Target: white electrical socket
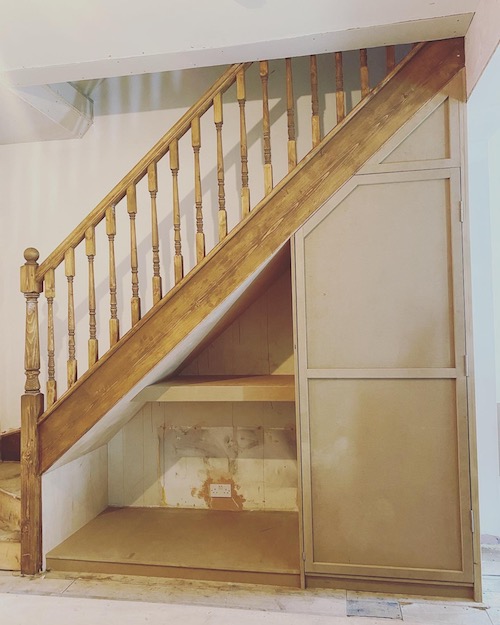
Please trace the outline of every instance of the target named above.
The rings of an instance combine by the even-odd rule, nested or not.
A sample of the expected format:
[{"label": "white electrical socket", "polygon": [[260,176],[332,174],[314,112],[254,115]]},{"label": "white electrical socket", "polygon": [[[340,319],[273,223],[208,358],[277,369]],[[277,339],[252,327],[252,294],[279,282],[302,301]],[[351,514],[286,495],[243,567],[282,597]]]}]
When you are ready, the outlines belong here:
[{"label": "white electrical socket", "polygon": [[210,497],[229,498],[232,496],[231,489],[231,484],[219,483],[211,483],[210,486]]}]

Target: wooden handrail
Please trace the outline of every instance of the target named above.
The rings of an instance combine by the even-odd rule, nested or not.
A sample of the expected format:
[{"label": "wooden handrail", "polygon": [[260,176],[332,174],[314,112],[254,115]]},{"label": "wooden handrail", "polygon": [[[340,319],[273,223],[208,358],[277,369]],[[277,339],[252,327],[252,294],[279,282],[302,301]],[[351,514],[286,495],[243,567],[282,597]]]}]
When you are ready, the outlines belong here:
[{"label": "wooden handrail", "polygon": [[127,188],[138,183],[147,173],[147,169],[151,164],[156,162],[166,154],[171,142],[179,139],[189,130],[194,119],[203,115],[210,107],[215,96],[226,91],[236,80],[237,75],[240,70],[246,70],[252,63],[239,63],[231,66],[179,120],[105,197],[91,212],[38,267],[36,275],[37,281],[43,281],[44,276],[48,270],[57,268],[64,258],[66,251],[70,248],[75,248],[85,237],[85,233],[88,228],[96,226],[105,216],[107,208],[116,204],[126,196]]}]

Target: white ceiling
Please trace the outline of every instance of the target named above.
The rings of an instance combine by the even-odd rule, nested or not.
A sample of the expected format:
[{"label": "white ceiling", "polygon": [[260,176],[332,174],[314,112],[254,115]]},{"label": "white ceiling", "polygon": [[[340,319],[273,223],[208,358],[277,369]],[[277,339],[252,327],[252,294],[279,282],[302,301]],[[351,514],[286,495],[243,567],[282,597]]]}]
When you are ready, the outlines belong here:
[{"label": "white ceiling", "polygon": [[[479,0],[378,0],[374,3],[363,0],[290,0],[215,0],[203,3],[198,0],[143,0],[136,2],[89,0],[18,0],[4,9],[0,27],[0,81],[11,87],[8,95],[0,93],[0,143],[30,140],[29,128],[45,127],[41,138],[60,138],[61,132],[56,120],[54,137],[50,136],[50,120],[42,120],[32,101],[28,106],[24,98],[18,104],[23,111],[22,119],[33,117],[16,139],[15,124],[5,122],[6,105],[12,111],[15,88],[154,72],[231,63],[238,61],[301,55],[465,35]],[[31,140],[39,140],[41,134],[34,132]],[[75,102],[67,104],[75,110]]]}]

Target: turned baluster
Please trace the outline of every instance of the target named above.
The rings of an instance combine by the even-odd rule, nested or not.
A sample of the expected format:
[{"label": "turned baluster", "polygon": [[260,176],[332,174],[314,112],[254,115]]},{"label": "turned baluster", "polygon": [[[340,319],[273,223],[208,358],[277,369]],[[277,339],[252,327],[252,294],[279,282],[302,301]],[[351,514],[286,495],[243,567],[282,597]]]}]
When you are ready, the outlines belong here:
[{"label": "turned baluster", "polygon": [[116,228],[115,207],[114,205],[106,209],[106,233],[108,237],[109,255],[109,279],[110,301],[110,319],[109,323],[110,343],[110,347],[116,344],[119,339],[119,320],[117,316],[117,292],[116,269],[114,242],[116,234]]},{"label": "turned baluster", "polygon": [[273,187],[273,176],[271,154],[270,118],[268,92],[269,65],[267,61],[261,61],[259,65],[262,88],[263,114],[263,141],[264,163],[264,187],[265,195],[269,194]]},{"label": "turned baluster", "polygon": [[157,171],[157,166],[155,161],[148,166],[148,188],[151,200],[151,213],[152,235],[153,270],[152,284],[153,298],[153,304],[158,303],[162,297],[162,281],[160,273],[159,235],[157,211],[157,194],[158,190]]},{"label": "turned baluster", "polygon": [[170,167],[172,174],[173,204],[174,247],[174,276],[176,285],[183,277],[183,257],[181,251],[181,222],[178,183],[179,160],[178,147],[178,141],[174,140],[169,146],[170,160]]},{"label": "turned baluster", "polygon": [[311,89],[312,120],[312,144],[313,148],[319,144],[321,139],[320,132],[319,102],[318,89],[318,80],[317,59],[316,55],[310,55],[310,67]]},{"label": "turned baluster", "polygon": [[201,177],[200,160],[201,138],[200,121],[199,117],[195,117],[192,122],[191,127],[192,145],[194,156],[195,199],[196,223],[196,256],[198,264],[204,258],[205,254],[205,237],[203,229],[202,194]]},{"label": "turned baluster", "polygon": [[94,260],[96,252],[95,233],[94,227],[89,227],[85,233],[85,249],[88,260],[88,287],[89,309],[89,329],[88,352],[88,365],[90,369],[98,360],[98,343],[97,334],[96,311],[95,277],[94,264]]},{"label": "turned baluster", "polygon": [[219,242],[227,235],[227,215],[225,207],[225,191],[224,187],[225,179],[222,137],[223,111],[222,102],[222,94],[218,93],[214,99],[214,122],[216,127],[217,141],[217,169],[218,191],[218,204],[219,208],[218,212]]},{"label": "turned baluster", "polygon": [[240,118],[240,142],[241,164],[241,178],[242,182],[241,191],[241,205],[243,217],[250,212],[250,196],[248,166],[248,151],[247,142],[246,119],[245,111],[246,97],[245,72],[242,68],[237,75],[237,99],[239,104]]},{"label": "turned baluster", "polygon": [[367,58],[367,49],[360,49],[360,69],[361,91],[361,95],[363,99],[368,95],[370,90],[369,85],[369,80]]},{"label": "turned baluster", "polygon": [[336,52],[335,55],[336,88],[336,103],[337,123],[340,123],[345,117],[345,94],[344,90],[343,67],[343,61],[342,52]]},{"label": "turned baluster", "polygon": [[44,289],[47,302],[47,313],[48,317],[47,326],[47,341],[48,363],[48,375],[46,387],[47,393],[47,409],[57,400],[57,383],[55,377],[55,348],[54,325],[54,317],[53,304],[55,296],[55,273],[53,269],[49,269],[45,274],[44,285]]},{"label": "turned baluster", "polygon": [[26,379],[25,384],[25,393],[21,399],[21,560],[20,564],[22,573],[28,575],[37,574],[41,568],[42,559],[41,526],[41,479],[39,459],[39,445],[38,420],[44,410],[44,398],[40,390],[39,376],[40,372],[40,355],[38,313],[38,300],[43,284],[36,279],[39,254],[35,248],[27,248],[24,253],[25,263],[21,268],[21,290],[24,294],[26,301],[25,352],[24,362]]},{"label": "turned baluster", "polygon": [[68,349],[67,372],[67,377],[68,389],[77,381],[77,365],[76,354],[75,331],[74,289],[75,265],[75,257],[74,248],[69,248],[65,254],[65,273],[68,285]]},{"label": "turned baluster", "polygon": [[141,304],[139,294],[138,261],[137,247],[136,226],[135,220],[137,212],[136,185],[132,185],[127,188],[126,197],[127,195],[127,211],[129,215],[130,223],[130,246],[131,252],[130,256],[131,266],[131,283],[132,287],[131,308],[131,325],[133,326],[141,319]]},{"label": "turned baluster", "polygon": [[296,132],[295,129],[295,114],[293,88],[292,63],[291,58],[286,58],[285,62],[286,66],[286,83],[287,105],[287,117],[288,139],[288,171],[290,172],[297,164]]},{"label": "turned baluster", "polygon": [[386,66],[387,74],[388,74],[394,69],[395,65],[395,46],[393,45],[389,45],[391,46],[386,46]]}]

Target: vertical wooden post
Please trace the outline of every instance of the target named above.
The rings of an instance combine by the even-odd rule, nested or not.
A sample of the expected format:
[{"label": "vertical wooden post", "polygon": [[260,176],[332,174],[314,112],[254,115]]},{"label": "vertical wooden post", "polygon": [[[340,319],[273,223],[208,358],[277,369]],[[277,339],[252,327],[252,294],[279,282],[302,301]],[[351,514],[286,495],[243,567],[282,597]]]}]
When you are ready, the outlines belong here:
[{"label": "vertical wooden post", "polygon": [[169,146],[170,162],[170,166],[172,174],[173,204],[174,247],[174,276],[176,285],[182,279],[184,274],[182,250],[181,245],[181,221],[178,182],[179,160],[178,141],[174,139]]},{"label": "vertical wooden post", "polygon": [[287,117],[288,139],[288,171],[290,172],[297,164],[296,132],[295,129],[295,113],[293,89],[292,62],[291,58],[286,58],[285,62],[286,66],[286,83],[287,105]]},{"label": "vertical wooden post", "polygon": [[335,55],[336,88],[336,102],[337,124],[341,122],[345,117],[345,98],[343,74],[343,63],[342,52],[336,52]]},{"label": "vertical wooden post", "polygon": [[361,91],[361,95],[363,99],[368,95],[370,91],[369,84],[368,65],[367,60],[367,49],[360,49],[360,71]]},{"label": "vertical wooden post", "polygon": [[95,228],[92,226],[85,231],[85,242],[86,254],[88,258],[88,285],[89,307],[89,329],[88,352],[88,365],[90,369],[98,360],[98,341],[97,336],[96,313],[95,275],[94,268],[94,260],[96,251],[95,236]]},{"label": "vertical wooden post", "polygon": [[151,200],[152,243],[153,261],[153,275],[152,280],[153,300],[153,304],[158,303],[162,297],[162,281],[160,273],[159,237],[157,211],[157,204],[156,200],[158,188],[157,175],[157,164],[154,162],[148,166],[148,188]]},{"label": "vertical wooden post", "polygon": [[218,213],[219,235],[219,242],[227,235],[227,214],[225,206],[225,177],[222,138],[223,113],[222,98],[222,94],[218,93],[214,98],[213,102],[214,106],[214,122],[216,127],[217,141],[217,169],[218,191],[218,201],[219,209]]},{"label": "vertical wooden post", "polygon": [[116,234],[116,228],[115,207],[114,205],[107,208],[106,213],[106,233],[108,237],[109,247],[109,279],[110,301],[110,319],[109,323],[110,343],[110,348],[119,341],[119,320],[117,316],[117,293],[116,266],[114,245],[114,241]]},{"label": "vertical wooden post", "polygon": [[310,60],[311,95],[312,116],[311,120],[312,126],[312,148],[316,147],[320,142],[321,139],[320,132],[319,103],[318,86],[318,80],[317,59],[316,55],[311,55]]},{"label": "vertical wooden post", "polygon": [[43,285],[36,280],[37,261],[39,257],[38,250],[29,247],[24,253],[25,263],[21,268],[21,292],[25,294],[26,304],[25,358],[25,393],[21,399],[21,573],[28,575],[34,575],[40,571],[42,558],[41,529],[41,480],[39,458],[38,420],[44,409],[44,398],[40,390],[40,357],[38,311],[38,299]]},{"label": "vertical wooden post", "polygon": [[268,92],[269,67],[268,61],[261,61],[259,66],[260,68],[260,75],[262,86],[263,116],[263,141],[264,163],[264,189],[265,195],[269,194],[273,187],[273,176],[271,150],[270,119]]},{"label": "vertical wooden post", "polygon": [[132,327],[141,319],[141,304],[139,294],[138,261],[136,227],[135,221],[137,212],[136,188],[134,184],[127,188],[127,211],[129,215],[130,223],[131,268],[131,280],[132,286],[131,309],[131,323]]},{"label": "vertical wooden post", "polygon": [[75,275],[75,257],[74,248],[70,247],[65,254],[65,274],[67,278],[68,286],[68,350],[67,373],[67,383],[69,388],[76,382],[77,378],[76,341],[75,343],[75,321],[74,298],[74,287],[73,283]]},{"label": "vertical wooden post", "polygon": [[47,312],[48,316],[47,331],[48,370],[48,374],[46,387],[47,391],[47,409],[57,400],[57,383],[55,377],[55,348],[54,325],[53,304],[55,296],[55,274],[54,269],[49,269],[45,275],[44,284],[45,295],[47,300]]},{"label": "vertical wooden post", "polygon": [[192,145],[194,156],[195,199],[196,223],[196,252],[197,264],[205,257],[205,239],[203,223],[202,198],[201,173],[200,162],[201,136],[200,121],[200,117],[195,117],[192,122],[191,127],[192,141]]},{"label": "vertical wooden post", "polygon": [[395,67],[395,46],[393,45],[388,45],[390,46],[386,46],[386,68],[387,72],[385,73],[389,74]]},{"label": "vertical wooden post", "polygon": [[241,69],[237,75],[237,99],[239,104],[240,116],[240,142],[241,164],[241,178],[242,182],[241,191],[241,202],[242,218],[250,212],[250,194],[249,183],[247,135],[245,109],[246,99],[245,70]]}]

